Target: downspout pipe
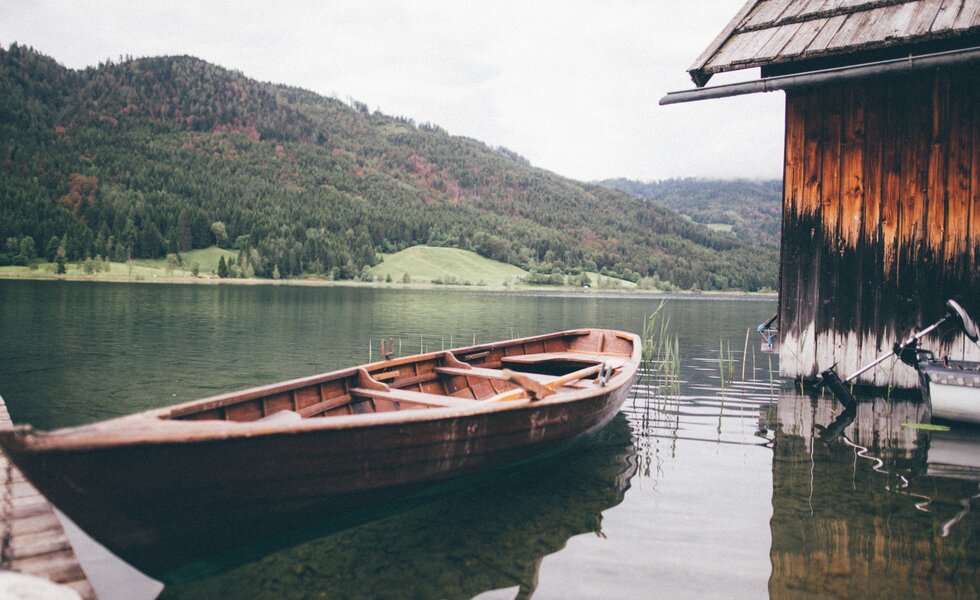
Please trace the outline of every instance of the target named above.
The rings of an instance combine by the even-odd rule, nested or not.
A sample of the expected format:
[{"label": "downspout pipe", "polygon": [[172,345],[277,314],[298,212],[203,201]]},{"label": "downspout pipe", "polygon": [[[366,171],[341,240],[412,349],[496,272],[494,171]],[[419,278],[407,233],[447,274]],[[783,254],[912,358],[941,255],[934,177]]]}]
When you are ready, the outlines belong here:
[{"label": "downspout pipe", "polygon": [[877,76],[898,74],[970,63],[980,61],[980,46],[971,48],[917,56],[911,55],[903,58],[809,72],[805,73],[763,78],[758,80],[690,90],[670,92],[659,101],[659,105],[666,105],[742,95],[793,89]]}]

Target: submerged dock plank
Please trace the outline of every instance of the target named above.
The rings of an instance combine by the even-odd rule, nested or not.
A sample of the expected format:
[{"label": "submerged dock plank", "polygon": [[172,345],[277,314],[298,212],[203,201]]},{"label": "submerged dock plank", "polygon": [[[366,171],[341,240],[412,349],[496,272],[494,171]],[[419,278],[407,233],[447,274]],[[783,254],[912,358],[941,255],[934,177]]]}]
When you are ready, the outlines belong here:
[{"label": "submerged dock plank", "polygon": [[[51,581],[71,588],[85,600],[95,600],[96,596],[52,507],[5,456],[0,452],[0,570],[9,570],[45,578]],[[12,422],[4,402],[0,397],[0,427],[12,427]]]}]

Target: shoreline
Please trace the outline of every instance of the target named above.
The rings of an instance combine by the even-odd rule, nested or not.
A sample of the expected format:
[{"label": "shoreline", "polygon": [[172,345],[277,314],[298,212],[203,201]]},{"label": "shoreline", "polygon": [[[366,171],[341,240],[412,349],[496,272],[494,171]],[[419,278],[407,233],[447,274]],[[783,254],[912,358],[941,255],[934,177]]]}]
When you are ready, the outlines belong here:
[{"label": "shoreline", "polygon": [[107,283],[210,285],[329,287],[357,287],[366,288],[428,291],[441,289],[465,292],[544,296],[625,297],[658,298],[765,300],[778,298],[776,292],[716,291],[671,291],[630,288],[592,288],[586,289],[562,286],[524,286],[437,284],[429,282],[412,283],[390,282],[366,282],[350,280],[237,278],[220,278],[212,276],[132,277],[122,277],[102,275],[58,275],[35,273],[0,273],[0,281],[61,281]]}]

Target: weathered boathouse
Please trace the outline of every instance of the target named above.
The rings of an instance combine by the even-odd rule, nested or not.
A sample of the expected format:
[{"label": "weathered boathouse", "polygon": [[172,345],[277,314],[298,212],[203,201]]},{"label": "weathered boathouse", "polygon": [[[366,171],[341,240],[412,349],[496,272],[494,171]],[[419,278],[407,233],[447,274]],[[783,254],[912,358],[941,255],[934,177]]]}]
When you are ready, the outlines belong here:
[{"label": "weathered boathouse", "polygon": [[[698,89],[668,94],[662,104],[781,90],[785,92],[784,184],[778,313],[780,370],[783,376],[809,378],[836,364],[840,373],[851,373],[886,350],[916,327],[942,318],[945,300],[953,297],[976,318],[980,311],[980,105],[980,0],[750,0],[688,70]],[[958,331],[946,330],[924,340],[923,346],[957,358],[980,359],[980,351]],[[915,387],[917,377],[910,367],[888,361],[858,381],[881,386]],[[760,79],[705,88],[714,73],[760,67]]]}]

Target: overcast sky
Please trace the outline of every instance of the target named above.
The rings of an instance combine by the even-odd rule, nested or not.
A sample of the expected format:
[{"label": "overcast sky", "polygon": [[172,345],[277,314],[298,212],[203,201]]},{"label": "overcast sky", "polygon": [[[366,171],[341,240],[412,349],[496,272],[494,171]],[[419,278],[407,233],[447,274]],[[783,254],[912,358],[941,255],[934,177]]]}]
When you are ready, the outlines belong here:
[{"label": "overcast sky", "polygon": [[[452,133],[511,148],[539,166],[582,181],[621,176],[644,180],[691,176],[710,177],[780,178],[782,157],[783,97],[781,92],[662,107],[656,103],[665,92],[693,87],[685,71],[738,10],[745,0],[490,0],[486,1],[450,0],[262,2],[97,0],[47,1],[15,0],[0,2],[0,44],[28,44],[71,68],[89,67],[109,57],[190,54],[261,80],[290,84],[342,99],[354,98],[385,113],[437,124]],[[756,69],[737,78],[758,76]]]}]

